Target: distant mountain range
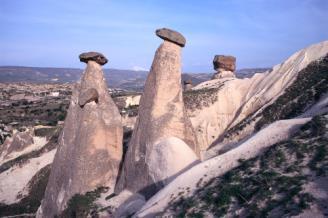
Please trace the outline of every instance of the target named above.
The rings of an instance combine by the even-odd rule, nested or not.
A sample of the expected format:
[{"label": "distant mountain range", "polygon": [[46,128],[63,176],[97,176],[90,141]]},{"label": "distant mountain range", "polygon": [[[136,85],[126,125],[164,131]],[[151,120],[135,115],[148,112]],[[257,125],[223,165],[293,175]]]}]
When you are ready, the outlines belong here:
[{"label": "distant mountain range", "polygon": [[[77,81],[80,78],[83,71],[82,69],[74,68],[59,68],[37,67],[6,66],[0,66],[0,83],[17,82],[44,83],[69,83]],[[147,71],[119,70],[121,69],[104,69],[105,77],[107,82],[110,87],[136,91],[141,90],[143,86],[148,73]],[[182,81],[191,79],[194,85],[210,79],[213,73],[184,73],[182,76]],[[243,78],[252,76],[255,73],[260,73],[269,69],[267,68],[254,68],[250,69],[246,69],[236,70],[237,77]]]}]

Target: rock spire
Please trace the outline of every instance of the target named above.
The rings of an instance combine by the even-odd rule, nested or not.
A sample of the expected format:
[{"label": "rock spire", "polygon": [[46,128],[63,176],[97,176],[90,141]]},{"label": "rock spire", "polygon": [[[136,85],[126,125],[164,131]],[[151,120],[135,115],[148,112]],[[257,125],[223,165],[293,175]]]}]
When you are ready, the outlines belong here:
[{"label": "rock spire", "polygon": [[146,81],[143,94],[140,101],[139,114],[126,155],[122,173],[117,185],[116,193],[125,189],[143,194],[147,198],[153,194],[164,185],[178,173],[198,160],[199,150],[191,123],[186,114],[182,95],[181,74],[181,48],[185,43],[185,39],[180,33],[167,29],[161,29],[156,31],[157,35],[165,40],[156,51],[150,72]]},{"label": "rock spire", "polygon": [[123,133],[120,114],[108,92],[101,65],[108,61],[103,55],[85,55],[91,53],[85,53],[80,55],[81,61],[87,62],[87,66],[82,77],[80,82],[75,85],[63,130],[59,139],[59,144],[52,167],[44,198],[38,211],[37,217],[53,217],[60,214],[65,208],[68,202],[72,196],[94,190],[98,187],[108,187],[113,189],[116,181],[122,154],[122,137]]}]

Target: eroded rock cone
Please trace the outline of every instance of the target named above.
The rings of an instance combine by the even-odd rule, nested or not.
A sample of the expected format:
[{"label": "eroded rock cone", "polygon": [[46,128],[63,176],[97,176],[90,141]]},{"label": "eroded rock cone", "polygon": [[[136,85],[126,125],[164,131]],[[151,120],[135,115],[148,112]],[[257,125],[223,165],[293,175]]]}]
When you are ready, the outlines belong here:
[{"label": "eroded rock cone", "polygon": [[190,120],[186,115],[182,96],[181,75],[181,46],[166,39],[157,50],[152,65],[150,72],[146,81],[143,94],[140,101],[139,112],[139,116],[135,126],[125,159],[123,170],[115,191],[117,194],[124,189],[143,194],[147,198],[153,194],[177,173],[198,159],[199,150]]},{"label": "eroded rock cone", "polygon": [[119,111],[108,93],[106,84],[101,66],[94,61],[89,60],[85,71],[80,82],[74,87],[69,108],[62,133],[59,139],[59,146],[53,163],[51,172],[43,201],[37,213],[37,217],[53,217],[60,214],[65,208],[69,200],[76,194],[95,190],[98,187],[108,187],[113,189],[116,181],[122,154],[122,139],[123,131]]}]

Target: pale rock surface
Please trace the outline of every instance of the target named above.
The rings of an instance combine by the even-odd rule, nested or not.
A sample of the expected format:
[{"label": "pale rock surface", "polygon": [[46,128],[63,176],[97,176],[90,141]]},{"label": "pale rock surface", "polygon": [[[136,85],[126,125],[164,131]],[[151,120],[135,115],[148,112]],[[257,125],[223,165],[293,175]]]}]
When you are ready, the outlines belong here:
[{"label": "pale rock surface", "polygon": [[41,137],[33,136],[31,142],[32,140],[32,144],[28,143],[24,146],[20,148],[22,149],[14,150],[10,151],[11,143],[15,142],[16,141],[12,139],[14,138],[7,138],[7,141],[5,141],[9,144],[4,144],[3,148],[6,149],[1,153],[0,158],[0,165],[4,163],[14,159],[20,156],[31,152],[37,150],[41,149],[43,146],[47,144],[48,140],[46,137]]},{"label": "pale rock surface", "polygon": [[[92,191],[101,186],[113,189],[115,184],[122,155],[122,137],[123,133],[121,119],[118,109],[109,95],[101,66],[94,61],[88,60],[87,67],[80,82],[74,88],[63,130],[59,138],[59,146],[53,163],[52,168],[44,198],[38,211],[37,217],[53,217],[61,212],[65,209],[67,203],[72,196],[78,193],[82,194],[88,191]],[[95,101],[88,102],[82,107],[78,104],[80,93],[81,93],[91,88],[96,89],[99,95],[97,104]]]},{"label": "pale rock surface", "polygon": [[[327,93],[321,97],[316,104],[309,108],[302,114],[297,117],[298,118],[309,118],[327,113],[328,113],[328,93]],[[236,143],[223,144],[225,145],[221,147],[220,143],[207,150],[204,154],[203,159],[206,160],[216,156],[221,153],[221,154],[234,148],[235,148],[244,143],[244,141],[248,139],[247,138],[243,140]]]},{"label": "pale rock surface", "polygon": [[137,193],[132,193],[131,191],[127,190],[123,190],[120,194],[112,197],[108,199],[105,198],[108,197],[108,193],[105,193],[101,194],[101,197],[97,199],[95,203],[101,207],[104,208],[109,208],[108,210],[104,210],[99,213],[99,217],[108,217],[123,218],[128,217],[138,211],[146,202],[144,196],[141,195]]},{"label": "pale rock surface", "polygon": [[45,137],[35,137],[33,128],[29,128],[24,131],[25,132],[20,132],[15,130],[12,137],[7,137],[5,141],[0,147],[0,165],[21,155],[38,149],[42,147],[46,144],[47,140]]},{"label": "pale rock surface", "polygon": [[98,100],[99,96],[98,91],[94,88],[90,88],[80,93],[79,98],[79,105],[82,107],[86,104],[93,101],[96,103],[98,103]]},{"label": "pale rock surface", "polygon": [[[205,152],[208,147],[217,144],[217,140],[221,138],[227,130],[237,124],[245,118],[254,113],[259,113],[268,105],[275,101],[284,91],[288,86],[292,84],[300,71],[313,61],[325,56],[328,52],[328,40],[320,43],[312,45],[304,49],[297,52],[281,64],[276,65],[271,71],[256,74],[251,78],[240,79],[234,78],[223,78],[204,82],[194,87],[192,90],[209,89],[217,89],[217,101],[209,106],[198,109],[188,110],[188,114],[195,130],[201,151]],[[242,133],[245,137],[252,133],[253,129],[251,126]],[[241,139],[244,136],[240,135]]]},{"label": "pale rock surface", "polygon": [[[154,171],[149,162],[151,160],[151,154],[157,155],[154,150],[154,146],[171,137],[175,137],[181,140],[186,144],[198,155],[199,153],[193,129],[189,119],[186,115],[182,96],[181,77],[181,47],[169,41],[164,41],[164,43],[160,46],[156,52],[152,66],[145,85],[143,94],[140,101],[139,114],[124,162],[122,173],[117,186],[116,192],[127,189],[133,192],[139,192],[148,197],[153,194],[165,184],[162,182],[172,175],[166,173],[178,171],[177,168],[166,170],[165,174],[160,175]],[[180,158],[180,154],[172,154],[172,161],[176,158]],[[162,152],[172,152],[163,148]],[[194,155],[189,159],[194,160]],[[179,144],[175,146],[181,146],[181,142]]]},{"label": "pale rock surface", "polygon": [[[178,173],[182,173],[181,170],[182,169],[186,170],[200,162],[196,155],[190,148],[187,144],[180,139],[175,137],[171,137],[163,140],[157,144],[153,146],[153,150],[149,152],[151,152],[147,161],[149,168],[150,175],[152,175],[154,181],[158,181],[162,180],[163,184],[166,185],[176,177]],[[133,193],[127,190],[123,190],[119,195],[112,198],[107,202],[97,202],[102,205],[109,206],[114,213],[115,217],[127,217],[138,211],[146,202],[144,197],[137,193]]]},{"label": "pale rock surface", "polygon": [[212,79],[216,79],[227,78],[232,78],[236,77],[234,73],[231,71],[219,71],[213,75]]},{"label": "pale rock surface", "polygon": [[199,163],[199,159],[194,152],[185,142],[180,139],[176,137],[170,137],[164,139],[158,143],[154,145],[152,150],[151,150],[147,161],[149,168],[149,172],[152,176],[154,181],[162,181],[165,186],[167,184],[175,177],[171,175],[177,175],[182,169],[186,170],[193,165]]},{"label": "pale rock surface", "polygon": [[[155,217],[156,214],[165,210],[173,197],[178,195],[178,193],[184,190],[189,190],[188,192],[184,192],[185,197],[192,195],[199,186],[199,182],[201,179],[201,183],[205,183],[213,178],[220,176],[232,169],[236,167],[240,164],[239,159],[243,159],[246,160],[254,157],[258,155],[270,146],[287,139],[297,131],[304,124],[311,120],[311,118],[302,118],[298,119],[282,120],[273,123],[252,136],[238,147],[222,155],[220,155],[205,161],[193,167],[180,175],[163,188],[150,199],[147,202],[134,217]],[[171,214],[166,214],[162,217],[170,217]]]},{"label": "pale rock surface", "polygon": [[120,205],[116,210],[114,214],[114,217],[117,218],[124,218],[129,217],[135,213],[140,209],[142,208],[142,207],[146,202],[145,197],[137,193],[136,193],[134,194],[133,194],[121,204]]},{"label": "pale rock surface", "polygon": [[118,105],[118,106],[123,108],[127,108],[131,106],[134,106],[139,105],[140,100],[141,96],[142,95],[128,95],[126,96],[120,96],[115,98],[116,105],[117,103]]},{"label": "pale rock surface", "polygon": [[23,165],[16,165],[1,173],[0,174],[0,203],[8,204],[12,204],[17,202],[23,197],[28,194],[26,188],[29,182],[37,172],[47,165],[52,163],[54,157],[56,152],[56,148],[46,153],[44,153],[39,157],[33,158]]}]

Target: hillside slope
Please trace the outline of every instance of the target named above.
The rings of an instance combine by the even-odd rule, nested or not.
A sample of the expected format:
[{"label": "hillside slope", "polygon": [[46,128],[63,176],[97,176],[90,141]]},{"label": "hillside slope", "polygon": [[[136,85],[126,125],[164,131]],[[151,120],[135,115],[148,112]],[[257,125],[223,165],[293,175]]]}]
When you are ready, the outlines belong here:
[{"label": "hillside slope", "polygon": [[[184,92],[184,102],[197,134],[200,145],[203,151],[203,162],[193,166],[186,171],[180,172],[162,189],[146,202],[143,196],[129,192],[117,195],[108,192],[108,188],[102,187],[91,192],[75,195],[69,200],[67,209],[64,214],[74,214],[81,218],[97,214],[112,216],[117,208],[124,214],[133,214],[137,217],[152,217],[156,215],[166,215],[175,217],[232,216],[264,216],[268,215],[289,216],[305,213],[305,217],[320,215],[327,216],[326,208],[322,206],[327,200],[327,163],[328,77],[328,40],[297,52],[283,63],[262,74],[255,74],[252,78],[239,79],[235,78],[211,80],[201,83],[189,91]],[[41,127],[48,137],[40,144],[32,144],[11,154],[8,149],[2,146],[0,157],[0,216],[23,214],[32,217],[40,204],[50,172],[52,159],[58,142],[59,129],[53,126],[54,132],[48,134],[51,128]],[[133,102],[130,106],[123,98],[122,107],[130,107],[134,114],[138,113]],[[44,135],[34,129],[36,137],[45,137]],[[12,185],[19,176],[23,177],[16,185]],[[125,136],[124,140],[125,146],[131,136]],[[117,201],[125,197],[132,202]],[[129,127],[129,131],[127,135],[131,135],[132,123]],[[116,208],[111,207],[114,200]]]},{"label": "hillside slope", "polygon": [[185,100],[189,115],[193,125],[196,130],[201,149],[204,153],[209,147],[218,146],[222,147],[227,144],[237,142],[250,135],[256,130],[260,129],[265,125],[280,119],[286,119],[295,117],[303,112],[315,103],[327,89],[328,74],[326,73],[328,68],[328,40],[320,43],[310,46],[294,54],[283,63],[275,66],[272,70],[265,73],[257,74],[250,78],[240,79],[234,78],[218,79],[204,82],[198,85],[191,90],[185,93]]},{"label": "hillside slope", "polygon": [[[240,166],[230,171],[224,173],[218,176],[207,180],[209,169],[202,170],[203,175],[196,184],[196,190],[189,186],[189,182],[175,190],[176,192],[170,196],[170,202],[160,215],[172,215],[175,217],[206,217],[210,216],[219,217],[288,217],[298,215],[302,217],[324,217],[328,216],[328,210],[327,206],[328,198],[328,138],[327,134],[328,130],[328,115],[326,114],[314,118],[300,129],[295,136],[276,144],[261,155],[250,160],[238,159]],[[156,205],[147,210],[147,205],[155,204],[153,199],[140,211],[140,217],[143,217],[159,204],[157,200]],[[207,165],[214,170],[214,166],[209,163],[203,162],[204,167]],[[218,171],[222,171],[218,165],[216,165]],[[192,178],[184,177],[185,181]],[[222,154],[221,160],[225,159]]]},{"label": "hillside slope", "polygon": [[182,174],[165,187],[146,203],[146,204],[141,210],[140,217],[143,217],[151,213],[156,213],[160,212],[171,202],[184,194],[185,197],[191,195],[202,183],[206,183],[216,177],[220,176],[239,165],[239,160],[252,158],[260,154],[263,150],[272,145],[281,141],[289,138],[299,127],[309,121],[308,117],[301,119],[297,119],[281,121],[276,122],[270,125],[256,134],[238,147],[222,155],[217,156],[201,163]]}]

